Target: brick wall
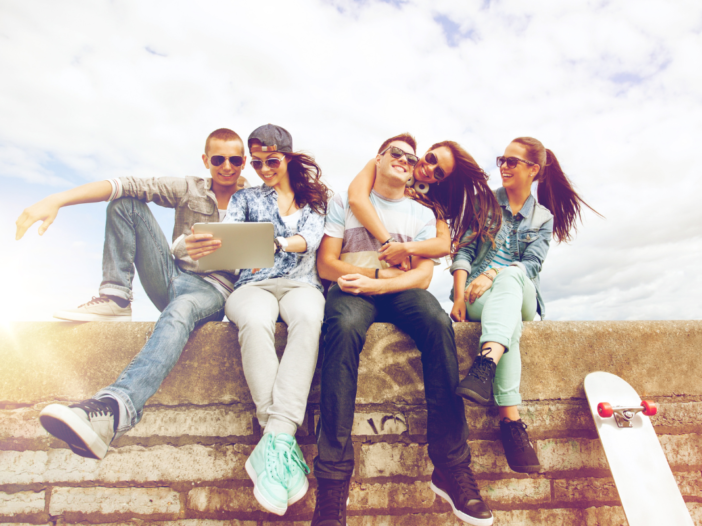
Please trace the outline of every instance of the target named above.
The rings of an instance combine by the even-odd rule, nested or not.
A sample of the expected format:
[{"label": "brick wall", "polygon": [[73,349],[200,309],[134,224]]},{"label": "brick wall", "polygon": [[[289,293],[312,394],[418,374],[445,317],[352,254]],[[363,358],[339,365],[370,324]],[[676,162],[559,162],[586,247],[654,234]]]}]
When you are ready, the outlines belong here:
[{"label": "brick wall", "polygon": [[[90,523],[95,524],[155,523],[176,526],[301,525],[309,522],[315,501],[312,490],[282,518],[263,512],[255,500],[243,464],[261,435],[243,376],[235,327],[226,324],[208,324],[193,335],[178,365],[148,405],[141,423],[117,442],[102,462],[78,457],[42,429],[36,416],[47,403],[83,400],[114,379],[148,338],[152,324],[69,324],[37,323],[8,325],[0,329],[0,353],[4,363],[0,378],[0,524]],[[626,525],[626,521],[582,392],[582,380],[589,370],[607,370],[626,378],[642,395],[659,401],[659,414],[652,420],[695,523],[702,524],[702,418],[702,322],[539,322],[525,324],[522,351],[524,369],[522,414],[545,471],[531,476],[509,471],[499,442],[496,409],[466,404],[474,469],[483,494],[495,513],[495,524]],[[388,324],[373,325],[361,361],[354,434],[357,467],[351,490],[349,526],[420,525],[459,525],[447,504],[433,494],[428,483],[432,469],[426,446],[426,422],[419,356],[410,339]],[[314,426],[318,412],[319,384],[315,378],[309,401],[307,420],[297,435],[309,465],[315,455]],[[479,335],[478,324],[456,324],[462,374],[469,368]],[[282,352],[286,334],[282,324],[277,331],[277,348]]]}]

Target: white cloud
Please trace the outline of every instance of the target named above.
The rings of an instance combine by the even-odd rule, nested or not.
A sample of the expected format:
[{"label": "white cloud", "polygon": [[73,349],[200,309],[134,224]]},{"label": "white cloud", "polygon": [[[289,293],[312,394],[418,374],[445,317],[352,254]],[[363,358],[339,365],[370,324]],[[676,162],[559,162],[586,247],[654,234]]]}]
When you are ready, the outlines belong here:
[{"label": "white cloud", "polygon": [[[296,147],[314,153],[332,187],[342,190],[386,136],[408,129],[417,135],[421,149],[441,139],[458,140],[493,174],[495,158],[514,136],[533,135],[554,151],[584,198],[607,218],[602,220],[589,213],[574,243],[551,248],[542,277],[550,318],[699,318],[695,308],[702,286],[691,274],[698,258],[701,214],[696,198],[701,188],[695,152],[702,137],[701,6],[694,2],[577,1],[568,3],[480,1],[270,1],[264,12],[257,3],[213,1],[195,3],[149,2],[23,2],[2,2],[0,21],[0,181],[25,185],[21,197],[43,195],[72,184],[122,175],[153,176],[203,174],[200,156],[207,133],[224,125],[245,134],[265,121],[280,124],[292,131]],[[44,270],[55,278],[41,283],[49,290],[76,256],[68,252],[54,268]],[[452,279],[446,271],[436,276],[432,288],[443,302]],[[52,228],[70,244],[75,241],[60,217]],[[13,245],[18,263],[30,257],[29,242]],[[28,288],[30,279],[20,265],[11,269]],[[73,288],[98,288],[79,274]],[[257,185],[256,175],[249,167],[243,174]],[[13,228],[0,229],[10,239]],[[17,291],[17,302],[28,301]]]}]

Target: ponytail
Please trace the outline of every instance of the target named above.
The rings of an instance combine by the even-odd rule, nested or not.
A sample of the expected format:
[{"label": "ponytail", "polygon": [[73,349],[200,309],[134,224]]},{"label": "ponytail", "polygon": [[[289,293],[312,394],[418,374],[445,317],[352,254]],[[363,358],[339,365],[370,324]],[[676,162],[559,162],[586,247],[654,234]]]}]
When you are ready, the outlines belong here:
[{"label": "ponytail", "polygon": [[540,165],[540,170],[534,180],[538,182],[537,193],[538,202],[550,210],[554,217],[553,237],[559,242],[568,241],[572,239],[571,231],[577,232],[577,221],[582,222],[581,211],[581,205],[585,206],[601,217],[603,217],[582,199],[574,189],[570,181],[561,168],[556,156],[551,150],[545,149],[542,143],[534,138],[526,137],[521,137],[511,141],[526,146],[526,159]]}]

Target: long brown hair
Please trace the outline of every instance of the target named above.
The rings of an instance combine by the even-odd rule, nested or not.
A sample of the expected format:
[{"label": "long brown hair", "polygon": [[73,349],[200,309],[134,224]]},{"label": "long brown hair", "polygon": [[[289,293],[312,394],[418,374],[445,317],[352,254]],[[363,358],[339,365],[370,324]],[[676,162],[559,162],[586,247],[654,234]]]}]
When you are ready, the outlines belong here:
[{"label": "long brown hair", "polygon": [[[472,156],[455,141],[442,141],[431,146],[430,151],[445,146],[452,152],[455,166],[450,175],[440,182],[429,185],[429,192],[424,195],[417,193],[415,198],[427,206],[433,209],[438,219],[442,219],[448,222],[452,241],[452,252],[456,252],[459,247],[471,243],[477,235],[483,240],[487,239],[494,243],[494,237],[500,229],[502,218],[502,212],[494,194],[487,184],[489,175],[483,171]],[[466,241],[461,242],[464,235],[470,229],[472,233]]]},{"label": "long brown hair", "polygon": [[327,204],[331,196],[331,193],[327,186],[321,181],[322,172],[320,167],[316,163],[312,156],[302,153],[287,153],[286,151],[285,155],[288,162],[287,168],[291,187],[293,189],[295,202],[299,209],[308,204],[313,211],[320,215],[326,215],[327,211]]},{"label": "long brown hair", "polygon": [[553,237],[559,242],[572,240],[571,230],[577,232],[577,219],[582,223],[581,212],[581,205],[584,205],[601,217],[604,217],[584,201],[573,188],[572,184],[561,168],[555,154],[550,150],[546,149],[542,143],[536,139],[529,137],[520,137],[511,141],[525,146],[527,160],[539,164],[540,170],[534,180],[538,182],[537,191],[538,202],[550,210],[554,217]]}]

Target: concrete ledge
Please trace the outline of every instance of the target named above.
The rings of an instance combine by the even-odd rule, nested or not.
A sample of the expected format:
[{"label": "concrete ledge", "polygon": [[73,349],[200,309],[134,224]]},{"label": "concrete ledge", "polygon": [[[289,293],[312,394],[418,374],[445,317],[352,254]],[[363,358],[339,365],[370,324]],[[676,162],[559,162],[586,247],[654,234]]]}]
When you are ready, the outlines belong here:
[{"label": "concrete ledge", "polygon": [[[154,325],[150,323],[17,323],[0,327],[0,512],[0,524],[131,524],[135,521],[164,526],[300,525],[310,520],[314,503],[313,490],[282,518],[264,513],[252,496],[252,486],[242,466],[261,435],[242,369],[236,327],[227,323],[210,323],[194,332],[178,364],[148,404],[142,422],[116,443],[102,462],[80,458],[41,428],[37,416],[46,403],[83,400],[113,381],[144,344]],[[523,475],[509,471],[499,439],[496,409],[466,404],[474,469],[481,491],[495,512],[495,524],[619,525],[626,522],[581,390],[584,376],[592,370],[606,370],[624,377],[643,395],[659,401],[659,413],[652,422],[695,522],[702,522],[702,321],[686,322],[538,322],[525,324],[522,346],[524,404],[520,410],[545,470],[541,474]],[[461,524],[427,486],[433,468],[427,454],[426,418],[420,357],[411,339],[389,324],[372,325],[361,359],[353,437],[357,465],[350,493],[349,526]],[[307,418],[297,436],[309,464],[316,453],[313,429],[318,415],[319,379],[316,375],[310,393]],[[480,324],[454,324],[462,375],[467,371],[477,349]],[[281,354],[287,337],[284,324],[277,325],[275,346]]]}]

